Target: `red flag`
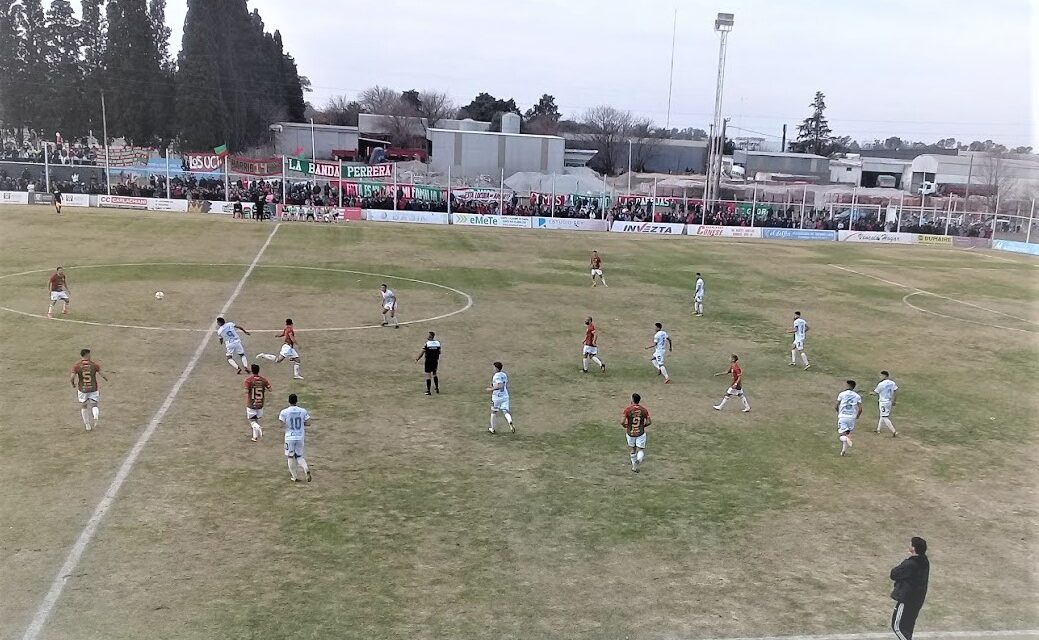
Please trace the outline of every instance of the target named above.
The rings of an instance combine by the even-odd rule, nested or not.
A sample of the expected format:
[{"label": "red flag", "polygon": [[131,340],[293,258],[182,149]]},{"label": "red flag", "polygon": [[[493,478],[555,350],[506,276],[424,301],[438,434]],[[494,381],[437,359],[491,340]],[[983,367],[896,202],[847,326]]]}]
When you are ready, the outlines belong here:
[{"label": "red flag", "polygon": [[305,149],[304,147],[300,146],[295,148],[292,154],[294,157],[298,157],[298,158],[303,156]]}]

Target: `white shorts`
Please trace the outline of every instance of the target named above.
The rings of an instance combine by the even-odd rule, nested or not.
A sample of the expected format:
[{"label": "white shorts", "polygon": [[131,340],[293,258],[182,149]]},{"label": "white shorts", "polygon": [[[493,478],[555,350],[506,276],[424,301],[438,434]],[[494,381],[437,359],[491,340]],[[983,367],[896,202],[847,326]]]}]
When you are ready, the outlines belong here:
[{"label": "white shorts", "polygon": [[601,269],[592,269],[591,272],[591,276],[593,277],[597,276],[602,277],[603,273]]},{"label": "white shorts", "polygon": [[501,411],[506,412],[510,412],[510,405],[508,397],[492,397],[492,405],[491,410],[495,413]]},{"label": "white shorts", "polygon": [[260,419],[263,415],[263,409],[253,409],[246,407],[246,414],[247,420]]},{"label": "white shorts", "polygon": [[300,357],[296,349],[287,344],[283,344],[280,351],[280,356],[287,359],[298,358]]},{"label": "white shorts", "polygon": [[727,390],[726,395],[731,396],[743,396],[743,390],[734,388],[735,387],[731,387]]},{"label": "white shorts", "polygon": [[69,301],[69,296],[68,292],[64,291],[50,291],[50,301],[55,302],[61,300]]},{"label": "white shorts", "polygon": [[85,403],[88,401],[93,401],[95,404],[99,402],[99,393],[98,391],[87,393],[77,391],[78,399],[79,403]]},{"label": "white shorts", "polygon": [[659,367],[664,365],[666,354],[665,356],[665,352],[655,352],[651,360],[655,365]]},{"label": "white shorts", "polygon": [[888,401],[881,401],[879,404],[880,417],[890,417],[892,410],[892,403]]},{"label": "white shorts", "polygon": [[694,302],[698,303],[702,303],[703,301],[703,294],[696,294],[694,297]]},{"label": "white shorts", "polygon": [[383,310],[386,311],[394,311],[395,309],[395,304],[391,304],[389,303],[383,305]]},{"label": "white shorts", "polygon": [[837,425],[838,431],[838,435],[848,434],[854,431],[856,424],[856,419],[848,417],[839,417]]},{"label": "white shorts", "polygon": [[236,355],[245,355],[244,345],[240,341],[236,341],[232,342],[225,342],[225,352],[226,356],[230,357]]},{"label": "white shorts", "polygon": [[646,449],[647,435],[648,434],[644,433],[637,437],[632,437],[626,434],[627,443],[629,447],[636,447],[642,449]]},{"label": "white shorts", "polygon": [[292,441],[286,441],[284,448],[286,457],[304,457],[304,440],[294,440]]},{"label": "white shorts", "polygon": [[795,339],[792,344],[792,348],[799,351],[804,351],[804,343],[803,339]]},{"label": "white shorts", "polygon": [[597,355],[597,347],[585,345],[583,348],[583,355]]}]

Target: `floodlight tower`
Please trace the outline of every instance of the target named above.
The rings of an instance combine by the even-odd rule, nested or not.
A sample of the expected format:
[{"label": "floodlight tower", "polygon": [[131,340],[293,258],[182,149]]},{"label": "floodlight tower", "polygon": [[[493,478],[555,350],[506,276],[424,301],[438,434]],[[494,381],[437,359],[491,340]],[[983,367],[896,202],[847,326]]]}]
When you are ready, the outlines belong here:
[{"label": "floodlight tower", "polygon": [[720,180],[724,147],[722,120],[722,109],[726,54],[728,33],[732,30],[734,23],[734,13],[718,13],[714,25],[715,31],[719,33],[719,56],[713,125],[714,135],[710,140],[708,158],[707,186],[704,206],[706,207],[719,197]]}]

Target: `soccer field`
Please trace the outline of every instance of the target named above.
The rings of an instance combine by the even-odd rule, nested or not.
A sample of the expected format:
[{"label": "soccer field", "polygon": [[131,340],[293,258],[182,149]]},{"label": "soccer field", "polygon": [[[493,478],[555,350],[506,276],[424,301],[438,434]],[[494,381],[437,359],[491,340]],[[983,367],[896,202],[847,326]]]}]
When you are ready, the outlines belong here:
[{"label": "soccer field", "polygon": [[[6,362],[0,373],[0,426],[7,458],[0,504],[0,638],[21,638],[118,470],[151,423],[154,428],[68,577],[39,638],[358,638],[675,639],[884,631],[891,611],[889,569],[901,560],[911,535],[925,536],[931,549],[931,590],[917,629],[957,631],[1039,629],[1037,466],[1039,462],[1039,262],[1026,256],[946,249],[378,224],[273,224],[186,215],[76,211],[59,218],[38,208],[4,207],[0,214],[0,341]],[[277,351],[284,318],[295,319],[305,380],[293,381],[290,363],[259,362],[272,383],[262,441],[250,443],[241,384],[208,327],[231,298],[227,316],[254,333],[244,338],[248,354]],[[291,391],[314,417],[305,442],[314,482],[290,483],[276,416]],[[90,347],[110,380],[102,386],[100,428],[86,433],[67,376],[82,347]],[[635,391],[653,416],[643,471],[633,475],[618,416]],[[866,403],[850,457],[840,458],[832,403],[848,378],[856,379]],[[488,434],[488,386],[496,359],[506,364],[518,433]],[[873,434],[879,412],[872,391],[883,368],[901,387],[893,419],[900,437]],[[711,409],[724,394],[729,353],[739,354],[752,413]],[[441,394],[427,398],[418,354],[429,329],[442,341]],[[47,279],[57,264],[65,265],[72,294],[72,315],[46,321]],[[675,383],[664,386],[649,362],[653,322],[662,322],[675,344],[666,364]],[[808,319],[810,370],[790,366],[788,326],[796,309]],[[607,372],[580,373],[584,317],[594,316]],[[379,328],[382,282],[398,292],[402,328]],[[706,317],[692,317],[692,284],[698,270],[707,279]],[[609,288],[591,288],[587,264],[591,249],[599,250]]]}]

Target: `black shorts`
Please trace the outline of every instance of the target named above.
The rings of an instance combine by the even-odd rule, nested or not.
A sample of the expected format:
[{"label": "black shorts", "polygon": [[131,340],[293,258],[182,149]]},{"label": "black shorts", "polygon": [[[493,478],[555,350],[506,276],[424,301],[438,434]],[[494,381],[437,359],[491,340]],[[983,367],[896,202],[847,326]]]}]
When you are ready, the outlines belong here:
[{"label": "black shorts", "polygon": [[425,373],[429,373],[433,374],[437,373],[438,369],[438,361],[433,361],[431,362],[427,360],[425,363],[424,368]]}]

